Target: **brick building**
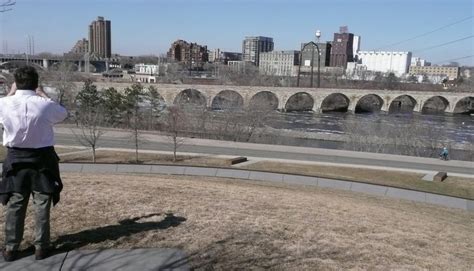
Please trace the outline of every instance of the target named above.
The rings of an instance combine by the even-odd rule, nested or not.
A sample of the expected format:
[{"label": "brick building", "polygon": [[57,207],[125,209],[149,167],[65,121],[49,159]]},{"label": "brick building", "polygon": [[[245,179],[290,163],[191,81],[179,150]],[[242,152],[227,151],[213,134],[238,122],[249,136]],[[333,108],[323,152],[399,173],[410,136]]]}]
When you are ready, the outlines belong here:
[{"label": "brick building", "polygon": [[207,46],[202,46],[195,43],[189,43],[183,40],[176,40],[171,46],[167,54],[168,58],[173,61],[181,62],[187,64],[192,64],[201,65],[208,61],[208,53]]},{"label": "brick building", "polygon": [[104,17],[99,16],[96,21],[92,22],[89,27],[89,53],[96,56],[100,58],[111,58],[112,53],[111,38],[111,24],[110,20],[105,20]]},{"label": "brick building", "polygon": [[353,62],[354,57],[353,52],[353,45],[354,35],[351,33],[334,33],[334,39],[332,43],[330,61],[330,67],[341,67],[346,68],[348,62]]}]

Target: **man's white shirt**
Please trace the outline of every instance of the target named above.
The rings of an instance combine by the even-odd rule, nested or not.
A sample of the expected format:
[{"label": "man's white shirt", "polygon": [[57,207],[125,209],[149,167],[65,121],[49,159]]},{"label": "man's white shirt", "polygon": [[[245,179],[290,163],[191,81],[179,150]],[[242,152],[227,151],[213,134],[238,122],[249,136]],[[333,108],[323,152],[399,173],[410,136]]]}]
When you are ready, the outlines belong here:
[{"label": "man's white shirt", "polygon": [[40,148],[54,145],[54,136],[53,125],[62,121],[67,117],[67,110],[63,107],[50,99],[37,95],[35,91],[27,90],[17,90],[14,95],[0,98],[0,121],[3,125],[4,130],[3,135],[3,145],[8,147],[29,148]]}]

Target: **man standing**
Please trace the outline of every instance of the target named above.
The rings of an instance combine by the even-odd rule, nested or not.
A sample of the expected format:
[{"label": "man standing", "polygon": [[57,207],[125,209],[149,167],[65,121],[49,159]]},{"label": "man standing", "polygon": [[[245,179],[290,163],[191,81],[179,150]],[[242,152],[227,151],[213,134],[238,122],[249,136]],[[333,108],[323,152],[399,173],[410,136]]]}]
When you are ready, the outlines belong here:
[{"label": "man standing", "polygon": [[35,250],[35,259],[40,260],[48,257],[50,246],[50,211],[51,203],[56,204],[59,200],[59,194],[62,189],[62,184],[59,173],[58,158],[54,149],[54,140],[53,125],[62,121],[68,116],[65,108],[50,99],[42,89],[38,87],[38,74],[33,67],[27,66],[17,69],[14,74],[15,82],[7,96],[0,99],[0,121],[3,125],[3,144],[7,149],[7,155],[3,164],[2,179],[0,183],[0,201],[6,206],[5,247],[3,254],[5,261],[14,261],[17,257],[19,247],[23,237],[25,216],[30,194],[32,194],[35,213],[35,238],[34,242]]}]

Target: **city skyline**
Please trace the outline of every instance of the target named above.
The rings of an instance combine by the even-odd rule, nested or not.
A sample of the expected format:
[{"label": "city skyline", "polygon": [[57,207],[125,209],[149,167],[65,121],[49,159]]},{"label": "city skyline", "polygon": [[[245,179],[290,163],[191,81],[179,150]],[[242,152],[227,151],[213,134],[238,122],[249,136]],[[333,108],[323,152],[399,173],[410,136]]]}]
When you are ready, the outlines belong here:
[{"label": "city skyline", "polygon": [[[412,51],[413,55],[430,61],[434,64],[447,64],[440,62],[467,56],[472,57],[456,60],[461,64],[474,66],[473,6],[471,1],[460,0],[410,1],[406,0],[386,1],[363,0],[356,3],[340,0],[330,2],[298,0],[290,2],[285,0],[267,1],[217,1],[213,0],[189,1],[153,1],[145,0],[133,1],[121,0],[83,1],[76,3],[69,1],[45,0],[17,0],[17,4],[12,11],[1,14],[1,28],[2,40],[6,40],[10,51],[27,52],[27,35],[35,36],[35,52],[46,52],[59,53],[68,52],[80,38],[87,37],[87,25],[98,16],[103,16],[113,22],[112,53],[127,55],[164,54],[174,40],[181,39],[205,45],[210,49],[220,48],[224,51],[241,52],[241,44],[246,36],[265,36],[272,37],[275,43],[275,50],[299,50],[302,42],[315,40],[314,33],[319,28],[322,32],[321,41],[330,41],[341,25],[349,25],[349,32],[361,36],[361,50]],[[466,39],[445,45],[441,44],[462,39]],[[425,33],[429,33],[418,38],[411,39]],[[28,16],[21,16],[21,14],[33,14]]]}]

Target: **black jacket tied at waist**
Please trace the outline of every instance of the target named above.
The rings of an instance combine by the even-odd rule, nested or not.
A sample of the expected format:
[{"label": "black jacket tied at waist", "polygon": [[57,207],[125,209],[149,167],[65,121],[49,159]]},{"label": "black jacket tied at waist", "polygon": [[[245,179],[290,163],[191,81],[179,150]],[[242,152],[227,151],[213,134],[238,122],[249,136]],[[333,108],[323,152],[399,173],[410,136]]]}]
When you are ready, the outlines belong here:
[{"label": "black jacket tied at waist", "polygon": [[27,192],[34,191],[52,194],[53,206],[59,201],[61,192],[63,185],[60,177],[59,166],[59,159],[53,147],[46,147],[37,149],[25,148],[7,148],[7,155],[3,164],[2,180],[0,182],[0,200],[5,206],[12,192]]}]

